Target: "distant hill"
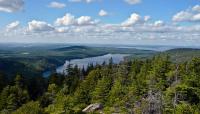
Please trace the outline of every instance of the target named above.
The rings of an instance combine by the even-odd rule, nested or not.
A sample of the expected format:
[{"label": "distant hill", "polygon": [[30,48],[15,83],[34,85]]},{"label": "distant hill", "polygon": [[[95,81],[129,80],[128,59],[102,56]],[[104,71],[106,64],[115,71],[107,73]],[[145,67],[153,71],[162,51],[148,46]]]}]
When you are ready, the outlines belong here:
[{"label": "distant hill", "polygon": [[[64,64],[66,60],[77,59],[92,57],[100,56],[111,53],[112,54],[127,54],[131,55],[135,57],[145,57],[151,55],[155,53],[154,51],[146,50],[141,50],[133,48],[124,48],[104,47],[99,47],[79,46],[65,46],[67,47],[55,48],[42,48],[37,47],[19,48],[16,49],[14,48],[6,50],[6,48],[3,49],[5,50],[0,50],[0,70],[5,70],[10,73],[8,75],[12,74],[16,74],[15,69],[26,75],[30,72],[42,72],[46,70],[49,70],[54,69],[58,66]],[[30,74],[34,74],[35,75],[34,73],[30,73]]]},{"label": "distant hill", "polygon": [[192,48],[178,48],[174,49],[172,49],[165,51],[167,52],[171,52],[169,53],[174,52],[187,52],[196,51],[200,51],[200,49]]},{"label": "distant hill", "polygon": [[65,47],[53,49],[53,51],[63,51],[67,52],[70,51],[68,52],[75,51],[79,51],[83,52],[86,51],[96,51],[96,53],[100,52],[109,53],[116,53],[131,54],[136,54],[151,53],[155,53],[155,51],[149,50],[140,49],[132,48],[125,48],[109,47],[98,47],[82,46],[68,46],[70,47]]},{"label": "distant hill", "polygon": [[15,75],[19,73],[20,74],[27,77],[30,77],[39,75],[39,72],[35,69],[27,66],[19,61],[16,60],[6,59],[5,58],[3,59],[0,58],[0,71],[4,71],[8,78],[14,77]]},{"label": "distant hill", "polygon": [[182,62],[190,60],[195,57],[200,57],[200,49],[188,48],[179,48],[175,49],[171,49],[164,52],[161,54],[166,54],[170,56],[173,61],[176,61],[177,59],[177,62]]},{"label": "distant hill", "polygon": [[123,48],[103,47],[99,47],[77,46],[70,46],[68,47],[64,47],[51,49],[47,49],[45,50],[41,48],[41,49],[30,48],[25,50],[24,49],[10,50],[0,50],[0,71],[2,70],[8,72],[7,76],[8,75],[16,74],[18,72],[28,76],[28,74],[35,75],[37,75],[45,70],[53,69],[58,66],[62,65],[65,61],[65,60],[76,59],[99,56],[104,55],[109,53],[116,54],[127,54],[131,55],[126,59],[134,59],[132,58],[143,59],[150,58],[157,54],[166,54],[170,56],[172,60],[173,61],[182,62],[190,60],[194,57],[200,57],[200,49],[186,48],[180,48],[168,50],[164,52],[159,52],[148,50],[143,50],[132,48]]},{"label": "distant hill", "polygon": [[87,46],[68,46],[70,47],[66,47],[54,49],[52,50],[56,51],[67,51],[76,50],[89,49]]}]

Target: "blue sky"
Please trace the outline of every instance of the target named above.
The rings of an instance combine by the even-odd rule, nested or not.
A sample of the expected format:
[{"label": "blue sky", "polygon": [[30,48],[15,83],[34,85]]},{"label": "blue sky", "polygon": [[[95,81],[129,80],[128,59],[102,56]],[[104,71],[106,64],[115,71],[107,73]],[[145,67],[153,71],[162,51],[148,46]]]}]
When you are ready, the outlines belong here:
[{"label": "blue sky", "polygon": [[[200,0],[2,0],[0,3],[0,21],[1,33],[0,42],[13,42],[17,41],[32,42],[51,42],[94,43],[121,43],[116,41],[127,40],[122,43],[142,44],[161,44],[166,42],[174,44],[178,41],[180,45],[190,42],[188,45],[190,45],[194,42],[200,41],[199,37],[200,27]],[[187,31],[188,35],[180,36],[181,33],[186,33]],[[191,34],[195,36],[191,38],[186,38],[186,36],[190,36]],[[139,37],[131,38],[134,33]],[[85,35],[76,35],[77,31]],[[60,39],[52,38],[59,35]],[[151,33],[152,38],[147,38]],[[174,37],[179,34],[178,39]],[[41,39],[41,35],[46,38]],[[99,12],[102,11],[102,16]],[[84,36],[85,39],[81,37]]]},{"label": "blue sky", "polygon": [[[103,21],[109,23],[119,23],[126,19],[132,12],[136,12],[141,14],[142,15],[150,15],[155,19],[161,19],[165,21],[171,21],[171,17],[177,12],[188,8],[200,3],[200,1],[196,0],[183,0],[170,0],[152,0],[143,0],[142,3],[136,5],[132,5],[128,4],[122,0],[103,0],[95,2],[90,3],[86,3],[84,2],[78,3],[66,2],[66,0],[56,0],[54,1],[65,3],[67,7],[60,9],[55,9],[47,7],[49,3],[53,1],[54,0],[26,0],[24,1],[25,3],[24,10],[20,12],[10,13],[1,12],[0,17],[2,17],[1,25],[5,25],[8,24],[13,21],[17,20],[21,21],[21,23],[25,24],[29,21],[33,19],[42,20],[46,21],[50,23],[54,21],[57,17],[64,15],[66,13],[71,13],[77,16],[87,15],[92,17],[95,18],[99,18]],[[112,13],[112,15],[108,17],[104,18],[100,18],[98,15],[99,10],[100,10],[103,9]]]}]

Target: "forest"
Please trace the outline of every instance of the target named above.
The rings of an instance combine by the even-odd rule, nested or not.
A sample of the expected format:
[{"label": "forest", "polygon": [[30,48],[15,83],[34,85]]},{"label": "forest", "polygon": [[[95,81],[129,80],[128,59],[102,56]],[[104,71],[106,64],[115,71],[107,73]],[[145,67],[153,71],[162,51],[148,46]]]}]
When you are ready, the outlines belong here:
[{"label": "forest", "polygon": [[153,57],[145,60],[136,59],[129,61],[125,61],[118,64],[114,64],[111,57],[108,64],[104,63],[96,66],[90,64],[87,69],[80,69],[76,66],[69,64],[66,69],[68,73],[65,75],[54,73],[48,78],[44,78],[41,76],[37,76],[29,78],[18,73],[14,79],[7,79],[3,71],[0,72],[0,88],[1,92],[0,97],[0,106],[1,114],[82,114],[87,113],[96,114],[100,113],[105,114],[200,114],[200,58],[193,58],[184,62],[177,62],[171,61],[170,56],[166,55],[157,55]]},{"label": "forest", "polygon": [[0,114],[200,114],[200,0],[0,0]]},{"label": "forest", "polygon": [[[135,57],[144,57],[155,54],[155,51],[149,50],[144,50],[132,48],[124,48],[108,47],[104,47],[98,46],[100,47],[88,46],[80,46],[72,45],[74,46],[63,44],[64,45],[58,44],[42,44],[38,45],[34,44],[34,45],[29,47],[29,45],[27,44],[20,44],[25,46],[19,46],[15,44],[4,44],[3,47],[1,43],[0,48],[0,71],[4,71],[5,75],[9,78],[11,77],[11,78],[15,77],[17,73],[19,73],[25,77],[34,77],[40,75],[45,71],[54,70],[55,68],[60,66],[64,64],[66,60],[70,60],[86,58],[100,56],[105,55],[110,53],[115,54],[130,54],[134,56]],[[14,45],[14,47],[11,46]]]}]

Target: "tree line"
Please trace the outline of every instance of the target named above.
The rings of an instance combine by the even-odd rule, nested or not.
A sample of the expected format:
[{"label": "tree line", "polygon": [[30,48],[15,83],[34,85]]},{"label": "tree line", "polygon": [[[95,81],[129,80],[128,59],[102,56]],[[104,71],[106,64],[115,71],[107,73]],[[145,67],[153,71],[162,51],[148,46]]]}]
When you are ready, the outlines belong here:
[{"label": "tree line", "polygon": [[140,60],[135,59],[130,61],[125,61],[118,64],[114,64],[111,58],[108,64],[104,63],[100,65],[95,65],[90,64],[87,69],[81,69],[76,65],[74,66],[70,64],[66,67],[67,74],[63,75],[55,73],[51,74],[51,76],[47,78],[43,78],[42,76],[36,76],[29,79],[18,74],[13,80],[8,80],[2,71],[0,74],[0,87],[1,91],[0,98],[0,106],[1,114],[83,114],[82,110],[89,105],[95,103],[102,104],[103,108],[101,110],[97,110],[91,113],[98,113],[102,112],[106,114],[118,113],[123,114],[200,114],[200,58],[194,58],[189,61],[181,63],[176,63],[171,61],[169,56],[159,55],[150,59]]}]

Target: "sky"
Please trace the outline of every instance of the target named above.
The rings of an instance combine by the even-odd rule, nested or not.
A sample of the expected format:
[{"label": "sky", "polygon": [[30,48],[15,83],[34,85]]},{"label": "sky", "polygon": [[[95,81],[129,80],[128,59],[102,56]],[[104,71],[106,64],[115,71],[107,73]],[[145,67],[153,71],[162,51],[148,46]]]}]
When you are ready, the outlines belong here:
[{"label": "sky", "polygon": [[184,46],[191,45],[200,46],[200,0],[0,0],[0,43],[6,43],[10,42],[15,43],[73,43],[104,44],[117,44],[150,45],[180,45]]}]

